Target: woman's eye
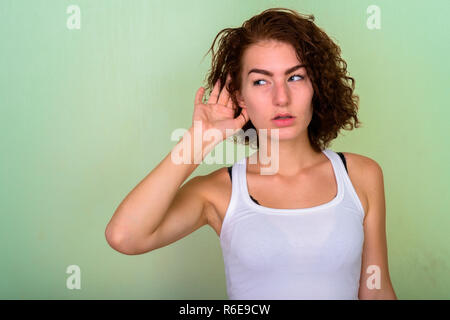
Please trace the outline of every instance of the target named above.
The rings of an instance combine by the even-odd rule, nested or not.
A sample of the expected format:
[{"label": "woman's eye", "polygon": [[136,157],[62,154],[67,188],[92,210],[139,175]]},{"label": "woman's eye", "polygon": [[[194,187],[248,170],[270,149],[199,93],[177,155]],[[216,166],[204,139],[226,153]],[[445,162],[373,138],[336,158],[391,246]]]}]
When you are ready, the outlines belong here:
[{"label": "woman's eye", "polygon": [[253,82],[254,87],[255,86],[259,86],[259,84],[260,86],[259,81],[266,81],[261,79],[259,80],[257,80]]},{"label": "woman's eye", "polygon": [[301,77],[299,78],[304,79],[304,77],[300,75],[294,75],[290,78],[295,77]]},{"label": "woman's eye", "polygon": [[[260,79],[253,82],[254,87],[255,86],[259,86],[262,85],[258,82],[263,81],[263,82],[266,80]],[[304,79],[304,76],[298,75],[294,75],[290,77],[290,79],[294,77],[296,77],[301,78],[298,80],[300,80]]]}]

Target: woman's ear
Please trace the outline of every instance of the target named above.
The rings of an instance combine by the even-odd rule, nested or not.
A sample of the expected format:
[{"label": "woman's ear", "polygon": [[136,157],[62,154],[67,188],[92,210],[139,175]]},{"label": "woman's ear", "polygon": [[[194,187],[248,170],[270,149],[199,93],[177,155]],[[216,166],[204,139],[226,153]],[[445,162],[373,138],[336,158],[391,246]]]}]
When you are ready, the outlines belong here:
[{"label": "woman's ear", "polygon": [[237,91],[236,94],[236,98],[238,102],[240,107],[245,109],[246,107],[246,105],[243,98],[242,97],[239,91]]}]

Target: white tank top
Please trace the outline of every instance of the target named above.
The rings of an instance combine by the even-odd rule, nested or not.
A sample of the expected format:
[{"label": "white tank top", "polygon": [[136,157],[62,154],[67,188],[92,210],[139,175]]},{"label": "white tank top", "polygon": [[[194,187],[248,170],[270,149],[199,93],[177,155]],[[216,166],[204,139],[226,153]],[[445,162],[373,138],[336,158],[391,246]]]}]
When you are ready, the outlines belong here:
[{"label": "white tank top", "polygon": [[337,183],[337,195],[330,202],[309,208],[293,209],[277,209],[262,206],[252,201],[248,192],[246,174],[246,156],[232,166],[232,195],[223,221],[220,239],[225,269],[227,292],[229,299],[287,300],[358,299],[364,231],[363,226],[364,210],[340,158],[335,152],[329,149],[321,150],[331,162]]}]

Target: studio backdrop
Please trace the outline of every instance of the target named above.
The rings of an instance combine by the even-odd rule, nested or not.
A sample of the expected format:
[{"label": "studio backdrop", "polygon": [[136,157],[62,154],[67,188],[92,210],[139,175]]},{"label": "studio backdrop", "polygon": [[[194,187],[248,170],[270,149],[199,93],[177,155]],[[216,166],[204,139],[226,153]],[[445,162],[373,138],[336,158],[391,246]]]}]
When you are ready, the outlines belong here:
[{"label": "studio backdrop", "polygon": [[[211,55],[205,56],[216,34],[224,28],[241,26],[244,21],[268,8],[283,7],[314,15],[315,21],[340,47],[360,99],[358,116],[363,126],[351,131],[343,131],[332,143],[331,150],[358,153],[374,159],[383,169],[386,200],[386,228],[390,276],[398,299],[450,299],[450,201],[448,182],[450,178],[449,108],[450,34],[448,23],[450,0],[341,0],[214,1],[100,0],[1,0],[0,5],[0,121],[1,125],[0,208],[0,299],[227,299],[225,275],[219,238],[208,224],[173,244],[142,255],[126,255],[113,250],[105,239],[105,228],[119,204],[131,189],[157,165],[177,143],[171,138],[175,130],[191,126],[195,92],[201,86],[210,67]],[[189,178],[210,173],[225,165],[202,163]],[[236,149],[247,152],[252,150],[238,145]]]}]

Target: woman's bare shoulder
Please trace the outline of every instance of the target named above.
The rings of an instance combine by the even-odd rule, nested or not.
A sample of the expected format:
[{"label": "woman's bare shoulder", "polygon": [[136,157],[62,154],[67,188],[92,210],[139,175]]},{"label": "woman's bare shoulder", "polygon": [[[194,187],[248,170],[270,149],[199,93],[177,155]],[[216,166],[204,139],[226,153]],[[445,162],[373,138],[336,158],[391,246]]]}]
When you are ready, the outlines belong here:
[{"label": "woman's bare shoulder", "polygon": [[366,213],[368,212],[369,203],[374,185],[378,184],[383,178],[382,170],[378,162],[371,158],[360,154],[348,152],[342,152],[344,155],[346,160],[349,177],[360,199]]},{"label": "woman's bare shoulder", "polygon": [[203,213],[208,223],[218,235],[220,234],[221,226],[231,198],[232,185],[230,177],[226,166],[205,175],[200,176],[198,186],[199,190],[202,194],[204,201],[204,208]]},{"label": "woman's bare shoulder", "polygon": [[228,170],[226,166],[213,171],[208,174],[200,176],[199,186],[199,190],[210,205],[212,205],[219,209],[227,205],[227,202],[231,196],[231,189],[232,185]]},{"label": "woman's bare shoulder", "polygon": [[349,168],[351,164],[353,168],[364,171],[369,170],[373,171],[375,170],[379,170],[381,167],[375,160],[369,157],[360,154],[348,152],[341,152],[344,154],[346,161],[349,166]]}]

